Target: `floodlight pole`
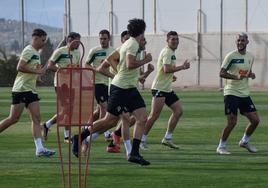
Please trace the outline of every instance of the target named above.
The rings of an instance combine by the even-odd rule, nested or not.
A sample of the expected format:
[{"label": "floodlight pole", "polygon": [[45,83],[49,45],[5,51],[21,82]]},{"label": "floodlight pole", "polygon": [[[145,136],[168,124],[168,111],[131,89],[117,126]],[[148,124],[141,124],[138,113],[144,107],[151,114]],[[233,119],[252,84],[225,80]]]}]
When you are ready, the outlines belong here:
[{"label": "floodlight pole", "polygon": [[109,30],[111,38],[110,39],[110,45],[113,46],[113,33],[114,35],[113,26],[113,15],[114,17],[113,8],[113,0],[110,0],[110,4],[109,19]]},{"label": "floodlight pole", "polygon": [[21,0],[21,36],[22,34],[21,39],[21,43],[22,47],[21,45],[22,51],[23,49],[25,44],[24,35],[25,35],[24,24],[25,20],[24,22],[24,0]]},{"label": "floodlight pole", "polygon": [[197,67],[198,65],[197,70],[197,84],[199,87],[200,83],[200,74],[201,58],[201,40],[202,24],[202,0],[200,0],[199,3],[199,9],[197,13],[197,37],[196,35],[197,39]]},{"label": "floodlight pole", "polygon": [[153,1],[153,7],[154,15],[153,19],[154,17],[153,22],[153,33],[156,34],[156,0]]},{"label": "floodlight pole", "polygon": [[[223,60],[223,0],[221,0],[220,5],[220,67]],[[221,77],[220,79],[220,88],[224,87],[223,86],[223,81]]]},{"label": "floodlight pole", "polygon": [[248,0],[245,0],[245,31],[248,32]]}]

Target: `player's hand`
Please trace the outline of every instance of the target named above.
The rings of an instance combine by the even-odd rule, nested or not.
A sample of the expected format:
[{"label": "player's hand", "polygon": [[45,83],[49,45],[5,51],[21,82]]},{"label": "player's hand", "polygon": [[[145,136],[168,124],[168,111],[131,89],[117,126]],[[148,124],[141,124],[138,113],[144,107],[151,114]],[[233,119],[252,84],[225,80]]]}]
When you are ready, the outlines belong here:
[{"label": "player's hand", "polygon": [[145,78],[144,76],[140,76],[139,78],[139,82],[142,84],[144,84],[146,79]]},{"label": "player's hand", "polygon": [[42,67],[42,65],[38,65],[36,69],[36,74],[40,74],[41,75],[45,74],[45,73],[47,69],[47,64],[43,65]]},{"label": "player's hand", "polygon": [[186,62],[183,63],[183,70],[189,69],[190,67],[190,61],[188,59],[184,61]]},{"label": "player's hand", "polygon": [[257,78],[256,77],[255,73],[253,73],[251,72],[248,76],[249,78],[253,79]]},{"label": "player's hand", "polygon": [[153,65],[149,63],[147,66],[147,70],[150,72],[153,72],[154,70],[154,66]]},{"label": "player's hand", "polygon": [[151,53],[146,53],[145,58],[145,59],[147,63],[152,61],[152,57]]},{"label": "player's hand", "polygon": [[174,75],[173,74],[172,81],[173,82],[175,82],[177,79],[178,78]]}]

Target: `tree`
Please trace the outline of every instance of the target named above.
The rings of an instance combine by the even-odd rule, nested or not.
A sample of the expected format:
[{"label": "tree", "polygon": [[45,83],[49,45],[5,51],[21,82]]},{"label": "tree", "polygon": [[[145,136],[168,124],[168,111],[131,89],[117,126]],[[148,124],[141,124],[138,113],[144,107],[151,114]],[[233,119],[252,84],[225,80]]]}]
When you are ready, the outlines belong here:
[{"label": "tree", "polygon": [[18,41],[16,40],[14,40],[11,44],[10,49],[11,47],[11,51],[18,52],[20,50],[20,46]]},{"label": "tree", "polygon": [[[49,59],[53,52],[53,44],[51,42],[50,38],[48,38],[46,43],[44,47],[42,48],[41,52],[40,56],[41,54],[41,64],[44,65],[48,62]],[[51,86],[53,85],[54,73],[54,72],[48,70],[45,75],[42,76],[41,79],[43,82],[39,85],[47,86]]]},{"label": "tree", "polygon": [[19,58],[19,57],[15,55],[12,55],[7,58],[6,56],[6,59],[0,59],[0,85],[3,86],[12,86],[16,77],[17,73],[17,71],[16,69]]}]

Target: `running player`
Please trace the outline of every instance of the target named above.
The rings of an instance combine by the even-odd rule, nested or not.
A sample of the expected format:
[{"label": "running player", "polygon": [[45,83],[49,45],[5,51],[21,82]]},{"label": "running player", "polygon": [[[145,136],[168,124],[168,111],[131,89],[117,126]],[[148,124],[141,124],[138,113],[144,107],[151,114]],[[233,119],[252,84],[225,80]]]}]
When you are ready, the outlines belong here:
[{"label": "running player", "polygon": [[32,39],[31,44],[25,47],[20,57],[17,67],[18,74],[17,74],[12,90],[12,104],[10,110],[10,116],[0,122],[0,132],[4,131],[5,129],[19,121],[21,115],[25,107],[28,111],[32,122],[32,134],[34,138],[34,142],[36,147],[36,156],[40,157],[42,156],[49,157],[55,154],[55,151],[44,148],[41,137],[40,114],[40,108],[39,99],[36,88],[36,83],[38,76],[44,74],[46,70],[46,65],[42,67],[41,65],[40,56],[39,50],[45,45],[47,38],[47,34],[44,30],[40,29],[34,29],[32,33]]},{"label": "running player", "polygon": [[[90,50],[88,55],[86,59],[86,67],[89,66],[96,68],[102,63],[106,57],[114,51],[114,48],[113,48],[109,46],[110,38],[110,34],[108,30],[101,30],[99,33],[99,38],[100,46],[95,47]],[[97,104],[97,109],[95,113],[95,117],[97,112],[99,114],[98,118],[102,118],[104,117],[107,110],[108,92],[108,87],[109,81],[108,77],[105,76],[99,73],[96,73],[95,84],[95,96],[98,106]],[[111,136],[109,130],[104,133],[105,138],[109,140]]]},{"label": "running player", "polygon": [[165,103],[172,111],[172,113],[169,119],[166,132],[164,137],[161,142],[162,144],[175,149],[178,149],[178,146],[173,143],[172,139],[172,135],[180,118],[182,114],[182,106],[179,99],[175,93],[172,89],[171,85],[174,80],[174,73],[179,71],[188,69],[191,65],[187,59],[182,65],[176,66],[176,60],[175,51],[179,44],[179,39],[178,35],[176,31],[170,31],[167,35],[167,45],[161,52],[158,59],[157,66],[157,74],[153,82],[152,87],[152,95],[153,95],[151,108],[151,112],[149,116],[146,124],[144,133],[142,137],[141,148],[146,150],[148,147],[146,141],[148,134],[152,127],[155,122],[159,117]]},{"label": "running player", "polygon": [[250,94],[249,85],[249,78],[255,79],[255,75],[252,71],[252,67],[254,60],[254,56],[249,52],[246,49],[249,42],[248,37],[246,33],[239,33],[236,38],[236,43],[237,49],[227,54],[222,64],[220,73],[220,77],[225,79],[224,96],[225,112],[227,119],[227,124],[223,130],[218,147],[217,146],[216,152],[220,154],[230,154],[230,152],[226,150],[226,146],[225,144],[232,130],[237,123],[237,113],[239,108],[240,113],[249,119],[249,123],[246,129],[242,138],[239,143],[239,146],[244,148],[253,153],[257,152],[257,149],[249,144],[250,137],[253,133],[257,127],[260,121],[254,104],[249,95]]},{"label": "running player", "polygon": [[[120,49],[120,58],[118,66],[118,72],[112,81],[111,85],[110,96],[109,98],[107,112],[104,118],[94,122],[93,127],[93,132],[102,132],[107,130],[115,126],[118,120],[118,116],[122,116],[122,114],[132,113],[136,119],[134,131],[134,136],[133,140],[131,153],[128,157],[128,161],[136,163],[143,165],[149,165],[150,163],[141,156],[139,152],[139,147],[141,138],[147,118],[146,110],[144,101],[137,89],[137,85],[139,74],[139,67],[144,65],[151,61],[152,57],[150,53],[146,54],[145,58],[142,60],[136,60],[136,56],[139,48],[139,42],[143,36],[145,31],[146,25],[144,21],[140,19],[131,19],[127,27],[130,37],[122,46]],[[73,140],[72,151],[75,156],[78,156],[78,135],[74,135]],[[90,133],[88,129],[87,129],[82,132],[81,137],[83,141]]]},{"label": "running player", "polygon": [[[57,91],[57,81],[56,72],[61,68],[65,68],[71,65],[71,63],[70,59],[72,58],[72,63],[79,66],[80,57],[80,53],[78,49],[80,43],[79,43],[81,37],[79,33],[73,32],[71,32],[67,37],[67,43],[66,45],[55,50],[49,60],[48,67],[48,69],[54,72],[55,72],[54,81],[54,85],[56,93]],[[46,141],[48,137],[48,131],[51,126],[56,123],[57,119],[56,113],[53,117],[41,125],[43,128],[43,136]],[[69,141],[69,130],[65,127],[64,134],[64,142],[68,143]],[[79,42],[71,43],[75,40]],[[70,56],[69,53],[69,49],[70,51]],[[72,45],[69,44],[73,43],[72,44]]]}]

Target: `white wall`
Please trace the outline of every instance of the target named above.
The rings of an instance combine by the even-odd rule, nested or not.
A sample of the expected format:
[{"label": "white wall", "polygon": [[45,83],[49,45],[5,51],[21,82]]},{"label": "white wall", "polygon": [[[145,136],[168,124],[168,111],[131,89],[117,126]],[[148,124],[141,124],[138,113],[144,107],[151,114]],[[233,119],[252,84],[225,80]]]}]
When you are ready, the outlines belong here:
[{"label": "white wall", "polygon": [[[200,85],[206,87],[218,87],[220,82],[219,76],[220,64],[220,39],[218,33],[208,33],[202,35],[202,54],[200,70]],[[187,70],[178,72],[175,74],[178,78],[176,82],[172,85],[175,87],[196,86],[198,82],[197,74],[198,68],[197,63],[195,59],[196,55],[196,34],[180,34],[180,44],[176,52],[177,60],[178,64],[182,63],[186,59],[192,59],[191,68]],[[255,62],[252,71],[256,73],[256,79],[250,82],[251,85],[258,86],[268,86],[268,75],[266,74],[268,66],[268,33],[249,33],[249,38],[250,42],[247,49],[255,55]],[[151,52],[153,56],[153,64],[156,66],[158,55],[163,47],[166,45],[166,35],[146,35],[147,42],[147,52]],[[235,43],[235,35],[238,33],[225,33],[223,37],[223,56],[236,48]],[[98,37],[83,37],[82,40],[86,48],[86,56],[88,53],[89,49],[99,44],[98,41]],[[149,77],[145,83],[145,87],[150,87],[151,84],[156,72],[155,70]],[[120,36],[114,36],[114,47],[118,47],[120,44]]]}]

